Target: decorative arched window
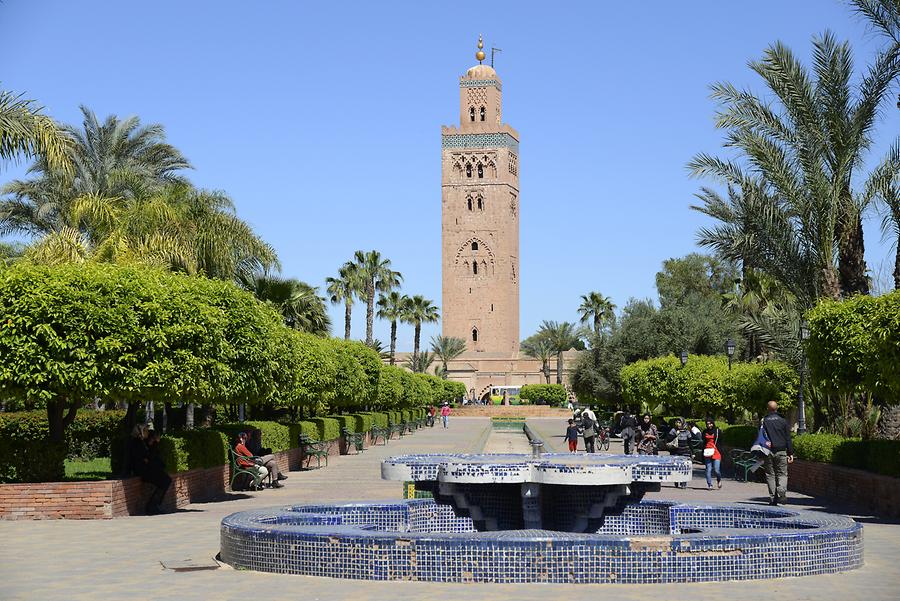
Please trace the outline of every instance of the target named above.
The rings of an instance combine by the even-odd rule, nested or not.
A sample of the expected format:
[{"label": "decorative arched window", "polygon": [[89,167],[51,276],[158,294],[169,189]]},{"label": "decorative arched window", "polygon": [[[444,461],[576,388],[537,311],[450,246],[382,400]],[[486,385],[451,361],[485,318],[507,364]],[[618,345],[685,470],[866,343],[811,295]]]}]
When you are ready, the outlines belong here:
[{"label": "decorative arched window", "polygon": [[485,121],[486,114],[486,110],[484,106],[480,106],[480,121]]},{"label": "decorative arched window", "polygon": [[467,207],[469,211],[472,211],[473,209],[473,205],[472,200],[473,199],[469,198],[467,200]]},{"label": "decorative arched window", "polygon": [[478,178],[483,178],[484,173],[483,171],[483,167],[481,163],[478,163],[477,168],[477,172]]},{"label": "decorative arched window", "polygon": [[477,261],[473,261],[472,265],[473,269],[473,274],[476,275],[478,274],[478,265]]},{"label": "decorative arched window", "polygon": [[470,121],[474,122],[475,120],[475,109],[474,107],[470,107],[469,112],[470,117]]},{"label": "decorative arched window", "polygon": [[478,340],[478,332],[477,328],[473,328],[472,331],[472,340],[473,342],[477,342]]},{"label": "decorative arched window", "polygon": [[[471,178],[472,176],[472,168],[471,164],[467,163],[465,169],[466,173],[466,177]],[[480,165],[479,168],[480,170]]]},{"label": "decorative arched window", "polygon": [[478,197],[477,200],[477,207],[479,210],[483,210],[484,206],[483,205],[483,201],[481,197]]},{"label": "decorative arched window", "polygon": [[477,241],[473,241],[471,244],[471,250],[476,251],[478,250],[478,243]]}]

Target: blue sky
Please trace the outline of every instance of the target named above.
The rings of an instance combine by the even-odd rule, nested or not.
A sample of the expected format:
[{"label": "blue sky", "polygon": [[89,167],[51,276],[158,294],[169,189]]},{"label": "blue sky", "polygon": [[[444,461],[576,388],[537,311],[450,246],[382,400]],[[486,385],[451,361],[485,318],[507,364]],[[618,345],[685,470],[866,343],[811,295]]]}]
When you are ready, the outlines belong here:
[{"label": "blue sky", "polygon": [[[199,186],[228,191],[241,214],[279,251],[285,274],[320,286],[357,249],[379,249],[405,277],[404,292],[423,294],[440,304],[440,126],[458,122],[458,78],[472,63],[478,33],[484,33],[486,45],[503,48],[495,66],[504,83],[504,119],[521,133],[521,336],[533,333],[542,319],[575,320],[580,294],[599,289],[622,307],[630,297],[655,296],[654,275],[664,259],[695,251],[695,231],[705,218],[687,209],[700,182],[689,179],[684,164],[698,151],[718,152],[722,138],[712,125],[714,106],[708,98],[708,85],[720,79],[762,90],[745,64],[778,39],[807,59],[812,35],[828,29],[852,43],[861,66],[881,42],[839,0],[545,3],[541,2],[278,2],[184,1],[127,2],[6,0],[0,4],[0,85],[35,98],[58,120],[77,123],[82,103],[102,116],[112,113],[165,124],[170,139],[196,166],[190,177]],[[900,111],[886,109],[872,160],[881,156],[900,129]],[[890,257],[873,216],[866,228],[869,266]],[[364,335],[364,308],[360,303],[354,312],[353,335]],[[412,347],[412,328],[400,328],[399,348]],[[23,167],[5,165],[0,182],[22,174]],[[334,333],[342,332],[342,309],[334,307]],[[389,325],[376,323],[376,336],[387,343]],[[426,340],[437,328],[424,329]]]}]

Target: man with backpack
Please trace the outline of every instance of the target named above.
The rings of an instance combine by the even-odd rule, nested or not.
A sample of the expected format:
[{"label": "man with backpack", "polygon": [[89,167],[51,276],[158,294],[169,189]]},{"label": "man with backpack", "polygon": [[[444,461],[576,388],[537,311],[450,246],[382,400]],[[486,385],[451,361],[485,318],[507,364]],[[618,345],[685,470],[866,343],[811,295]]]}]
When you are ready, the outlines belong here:
[{"label": "man with backpack", "polygon": [[622,417],[620,423],[620,435],[624,444],[624,453],[627,455],[632,454],[634,446],[634,440],[638,423],[634,414],[628,409],[626,409],[625,413]]},{"label": "man with backpack", "polygon": [[595,453],[595,447],[594,445],[596,433],[596,416],[589,406],[581,412],[581,424],[586,452],[591,453]]},{"label": "man with backpack", "polygon": [[786,419],[777,412],[778,406],[775,401],[769,401],[768,406],[768,413],[762,421],[764,432],[767,438],[770,452],[765,458],[765,468],[770,504],[775,505],[785,502],[788,483],[788,464],[793,462],[793,448],[790,427]]}]

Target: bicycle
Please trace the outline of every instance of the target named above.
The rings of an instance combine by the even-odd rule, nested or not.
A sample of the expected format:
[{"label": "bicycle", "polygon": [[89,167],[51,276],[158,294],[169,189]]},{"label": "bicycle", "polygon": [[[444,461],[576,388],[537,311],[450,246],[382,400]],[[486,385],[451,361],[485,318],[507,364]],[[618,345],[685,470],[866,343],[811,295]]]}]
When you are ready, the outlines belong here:
[{"label": "bicycle", "polygon": [[598,450],[608,451],[610,447],[610,431],[609,427],[598,427],[597,446]]}]

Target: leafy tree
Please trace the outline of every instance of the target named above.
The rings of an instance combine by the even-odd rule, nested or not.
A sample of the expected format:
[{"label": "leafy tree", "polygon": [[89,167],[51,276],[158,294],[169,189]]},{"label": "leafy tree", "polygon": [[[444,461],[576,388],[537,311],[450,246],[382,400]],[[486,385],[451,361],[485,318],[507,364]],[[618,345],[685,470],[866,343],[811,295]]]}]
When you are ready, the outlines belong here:
[{"label": "leafy tree", "polygon": [[539,332],[546,336],[550,343],[552,351],[557,355],[557,374],[556,376],[557,384],[562,384],[563,361],[563,353],[574,348],[580,344],[581,337],[575,325],[569,322],[559,322],[544,320],[539,331]]},{"label": "leafy tree", "polygon": [[371,343],[373,338],[374,306],[377,292],[388,292],[399,286],[403,276],[398,272],[392,270],[390,260],[382,257],[378,251],[373,250],[368,252],[356,251],[354,258],[361,284],[359,292],[361,298],[367,303],[366,324],[366,343]]},{"label": "leafy tree", "polygon": [[403,312],[402,321],[414,325],[414,348],[413,355],[418,357],[420,348],[421,328],[422,323],[433,323],[438,321],[440,317],[439,310],[430,299],[427,299],[420,295],[414,295],[407,300],[404,305]]},{"label": "leafy tree", "polygon": [[396,291],[391,291],[386,294],[382,294],[379,298],[378,303],[378,310],[377,314],[378,318],[389,320],[391,325],[390,336],[390,365],[395,365],[397,322],[403,319],[406,304],[408,303],[408,297]]},{"label": "leafy tree", "polygon": [[320,336],[328,336],[331,324],[324,301],[318,294],[318,289],[298,280],[278,277],[265,274],[256,274],[252,277],[243,279],[241,285],[260,300],[271,304],[282,314],[285,324],[290,328]]},{"label": "leafy tree", "polygon": [[569,397],[564,386],[557,384],[522,385],[519,396],[521,400],[527,400],[536,404],[557,405],[564,405]]},{"label": "leafy tree", "polygon": [[578,310],[581,317],[581,323],[587,323],[591,321],[594,335],[599,336],[603,328],[615,319],[615,315],[614,311],[616,307],[610,298],[604,296],[598,292],[591,292],[581,297],[582,302]]},{"label": "leafy tree", "polygon": [[0,90],[0,160],[12,160],[18,156],[40,157],[54,169],[67,174],[71,174],[72,166],[70,157],[71,139],[51,118],[41,114],[41,110],[35,103],[11,92]]},{"label": "leafy tree", "polygon": [[547,384],[550,384],[550,378],[549,361],[554,351],[552,342],[546,333],[538,332],[522,341],[520,345],[520,349],[525,355],[541,361],[541,371],[545,378]]},{"label": "leafy tree", "polygon": [[716,124],[727,132],[727,145],[741,151],[743,162],[729,161],[701,153],[689,165],[695,175],[711,176],[741,191],[726,200],[713,193],[703,193],[701,211],[719,220],[718,225],[700,231],[700,244],[714,248],[730,259],[744,258],[781,281],[805,307],[812,306],[817,298],[869,292],[865,271],[862,219],[872,197],[867,193],[879,171],[877,167],[857,191],[857,173],[869,147],[878,111],[900,69],[900,47],[895,44],[880,52],[862,76],[854,78],[851,48],[828,32],[813,40],[814,67],[811,74],[785,45],[778,43],[768,48],[762,60],[751,63],[777,101],[776,105],[726,83],[713,85],[713,97],[723,105]]},{"label": "leafy tree", "polygon": [[334,339],[328,341],[334,351],[336,371],[334,404],[342,411],[354,410],[364,407],[370,399],[371,390],[368,385],[368,377],[350,349],[354,342]]},{"label": "leafy tree", "polygon": [[466,349],[466,343],[462,338],[441,336],[433,336],[431,340],[433,354],[439,358],[442,364],[442,368],[441,375],[443,379],[447,379],[448,363],[464,353]]},{"label": "leafy tree", "polygon": [[434,361],[436,356],[428,351],[421,351],[421,352],[410,355],[405,362],[405,366],[411,371],[415,373],[426,373]]},{"label": "leafy tree", "polygon": [[344,303],[345,312],[344,321],[344,339],[349,341],[351,334],[351,319],[352,307],[354,299],[361,289],[362,283],[357,265],[351,262],[347,262],[341,267],[337,278],[330,277],[326,279],[327,292],[333,304]]},{"label": "leafy tree", "polygon": [[384,411],[399,408],[403,402],[404,388],[404,378],[405,370],[395,366],[383,366],[380,373],[380,378],[376,404],[379,410]]}]

